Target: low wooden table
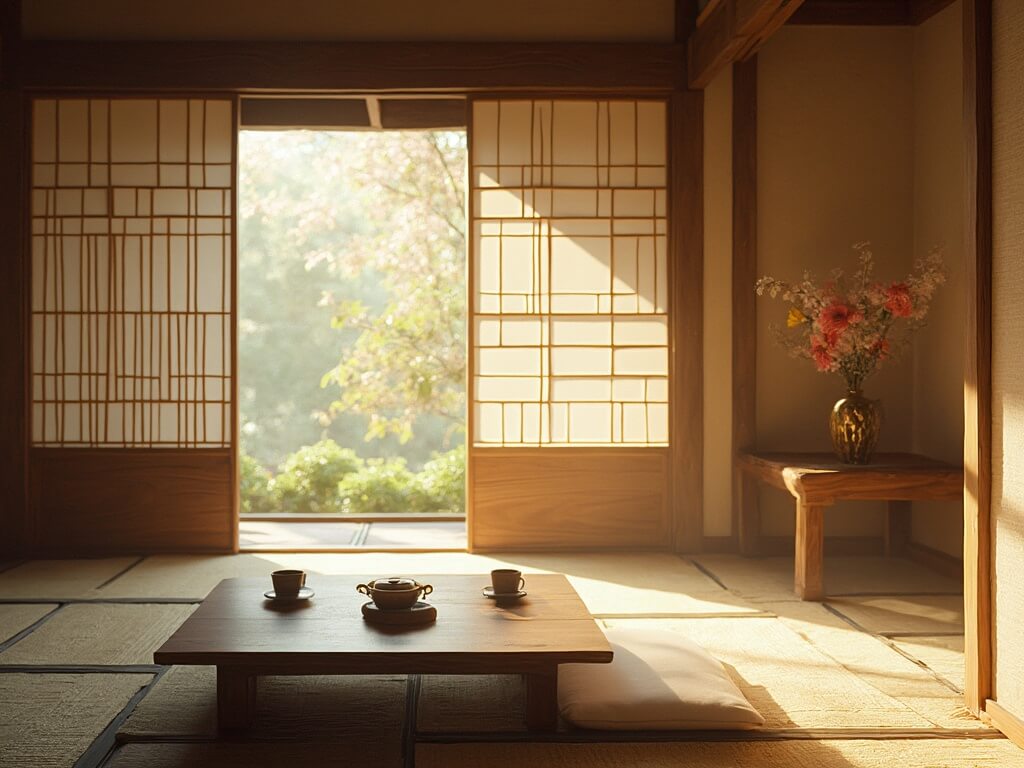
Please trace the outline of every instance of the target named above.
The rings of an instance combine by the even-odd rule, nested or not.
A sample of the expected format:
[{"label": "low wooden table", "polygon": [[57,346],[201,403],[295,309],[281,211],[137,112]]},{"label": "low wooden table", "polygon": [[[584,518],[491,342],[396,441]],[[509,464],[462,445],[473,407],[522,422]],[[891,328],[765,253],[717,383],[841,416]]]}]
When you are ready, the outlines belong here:
[{"label": "low wooden table", "polygon": [[308,585],[317,592],[313,600],[279,607],[262,598],[270,584],[270,577],[223,580],[177,631],[153,655],[156,664],[215,665],[217,669],[218,725],[220,732],[243,730],[251,724],[259,675],[378,674],[521,674],[525,678],[527,727],[533,730],[555,730],[558,721],[557,670],[561,663],[609,663],[614,656],[605,636],[564,575],[527,575],[528,597],[515,604],[500,606],[480,594],[490,575],[441,575],[417,577],[435,588],[428,600],[437,607],[437,622],[425,626],[405,628],[379,627],[366,622],[359,611],[366,600],[354,587],[373,578],[359,575],[328,576],[309,574]]},{"label": "low wooden table", "polygon": [[737,459],[740,500],[739,538],[741,553],[749,555],[758,555],[759,515],[756,483],[760,482],[787,491],[796,499],[795,592],[803,600],[820,600],[823,596],[824,509],[838,500],[888,500],[885,550],[887,555],[901,554],[910,536],[910,500],[961,500],[963,492],[963,469],[919,455],[903,453],[877,454],[870,465],[852,465],[840,463],[834,455],[823,453],[770,453],[752,452],[740,454]]}]

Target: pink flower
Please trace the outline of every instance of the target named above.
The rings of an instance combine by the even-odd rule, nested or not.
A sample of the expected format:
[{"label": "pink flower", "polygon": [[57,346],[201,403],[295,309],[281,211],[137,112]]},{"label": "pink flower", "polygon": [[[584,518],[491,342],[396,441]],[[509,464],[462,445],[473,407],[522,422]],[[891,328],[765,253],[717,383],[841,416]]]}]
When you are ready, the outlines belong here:
[{"label": "pink flower", "polygon": [[908,286],[904,283],[894,283],[887,289],[885,307],[893,316],[905,318],[911,316],[913,309],[912,302]]},{"label": "pink flower", "polygon": [[818,370],[824,372],[830,370],[833,363],[831,351],[832,344],[825,337],[815,334],[811,336],[811,356],[815,363]]},{"label": "pink flower", "polygon": [[851,324],[858,322],[861,318],[861,314],[840,302],[834,302],[821,312],[818,319],[818,323],[826,337],[831,337],[831,344],[835,344],[835,338]]},{"label": "pink flower", "polygon": [[890,350],[890,345],[888,339],[880,339],[871,346],[871,353],[880,360],[884,360],[888,358]]}]

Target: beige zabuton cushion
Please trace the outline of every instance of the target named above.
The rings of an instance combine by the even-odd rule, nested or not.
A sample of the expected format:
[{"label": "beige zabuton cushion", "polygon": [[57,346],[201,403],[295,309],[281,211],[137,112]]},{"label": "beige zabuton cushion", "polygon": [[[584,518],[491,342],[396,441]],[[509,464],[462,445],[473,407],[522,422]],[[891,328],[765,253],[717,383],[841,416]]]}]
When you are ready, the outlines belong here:
[{"label": "beige zabuton cushion", "polygon": [[567,664],[559,667],[558,698],[561,715],[567,720],[583,728],[618,730],[665,730],[750,729],[762,726],[765,720],[749,703],[729,677],[722,665],[702,648],[680,634],[661,630],[630,630],[618,629],[605,632],[615,655],[611,664]]}]

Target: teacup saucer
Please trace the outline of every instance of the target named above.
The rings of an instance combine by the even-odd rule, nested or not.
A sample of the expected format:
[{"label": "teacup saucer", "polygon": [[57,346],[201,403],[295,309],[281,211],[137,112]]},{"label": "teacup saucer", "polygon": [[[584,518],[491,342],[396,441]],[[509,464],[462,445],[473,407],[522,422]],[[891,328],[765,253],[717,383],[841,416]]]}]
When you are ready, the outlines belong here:
[{"label": "teacup saucer", "polygon": [[264,593],[264,597],[275,602],[290,602],[303,601],[312,598],[315,594],[314,590],[308,587],[304,586],[299,589],[298,595],[278,596],[273,589],[269,590]]},{"label": "teacup saucer", "polygon": [[502,593],[495,593],[493,587],[488,586],[483,588],[482,592],[485,597],[499,601],[511,601],[518,600],[528,595],[525,590],[517,590],[516,592]]}]

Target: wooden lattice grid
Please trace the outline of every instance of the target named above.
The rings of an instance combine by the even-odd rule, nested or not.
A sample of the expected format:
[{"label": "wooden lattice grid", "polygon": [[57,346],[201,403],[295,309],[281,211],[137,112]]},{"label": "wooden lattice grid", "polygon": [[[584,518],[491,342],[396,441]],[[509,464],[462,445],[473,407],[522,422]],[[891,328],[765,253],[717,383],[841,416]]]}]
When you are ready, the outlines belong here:
[{"label": "wooden lattice grid", "polygon": [[659,100],[564,100],[480,99],[473,102],[471,130],[472,321],[472,439],[475,446],[640,445],[668,445],[668,319],[666,102]]},{"label": "wooden lattice grid", "polygon": [[226,447],[232,443],[234,207],[236,116],[233,100],[172,98],[39,98],[32,103],[31,293],[32,444],[37,446]]}]

